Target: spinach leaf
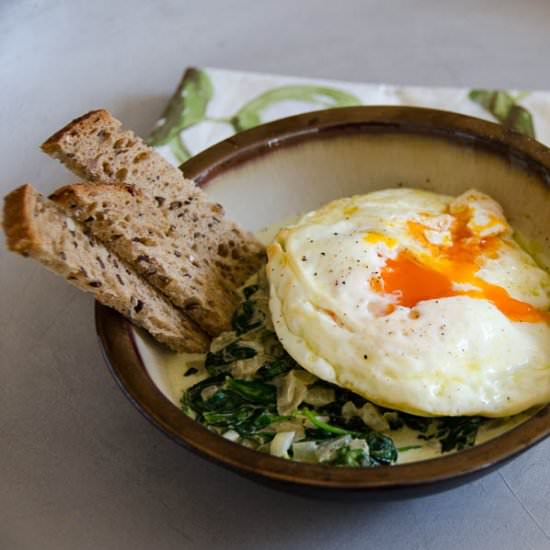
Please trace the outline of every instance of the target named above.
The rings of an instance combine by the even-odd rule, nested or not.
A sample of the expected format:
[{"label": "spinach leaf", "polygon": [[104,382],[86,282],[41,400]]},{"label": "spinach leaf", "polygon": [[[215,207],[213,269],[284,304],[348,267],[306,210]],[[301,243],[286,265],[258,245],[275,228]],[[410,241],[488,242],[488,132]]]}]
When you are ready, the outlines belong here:
[{"label": "spinach leaf", "polygon": [[404,452],[411,450],[422,448],[422,446],[420,445],[408,445],[410,446],[406,446],[397,448],[397,450],[399,453]]},{"label": "spinach leaf", "polygon": [[243,423],[251,418],[254,414],[256,412],[254,407],[244,405],[237,409],[232,411],[205,411],[202,416],[206,424],[212,426],[228,428],[238,428]]},{"label": "spinach leaf", "polygon": [[400,411],[399,417],[404,423],[407,427],[415,431],[418,431],[422,433],[426,433],[434,420],[431,418],[416,416],[401,412]]},{"label": "spinach leaf", "polygon": [[461,450],[466,447],[470,447],[474,445],[478,430],[482,420],[482,417],[447,417],[442,419],[438,420],[438,430],[435,436],[440,441],[442,454],[453,450]]},{"label": "spinach leaf", "polygon": [[247,300],[254,294],[259,290],[259,285],[255,284],[254,285],[250,285],[246,287],[242,290],[242,292],[246,300]]},{"label": "spinach leaf", "polygon": [[[372,430],[364,422],[359,416],[354,416],[347,420],[342,418],[341,423],[343,423],[347,429],[356,433],[365,433]],[[333,422],[337,420],[334,418]]]},{"label": "spinach leaf", "polygon": [[275,431],[268,431],[264,430],[272,423],[285,419],[284,417],[279,417],[264,410],[257,410],[257,413],[251,418],[235,429],[244,438],[257,442],[260,444],[268,442],[272,440],[276,433]]},{"label": "spinach leaf", "polygon": [[388,422],[389,426],[390,426],[390,430],[394,431],[399,429],[403,427],[404,423],[403,421],[397,412],[386,409],[384,411],[384,416]]},{"label": "spinach leaf", "polygon": [[252,420],[244,429],[248,429],[251,433],[265,428],[274,422],[276,422],[286,417],[278,417],[277,415],[271,414],[265,410],[260,410],[256,416]]},{"label": "spinach leaf", "polygon": [[325,422],[319,419],[314,412],[307,408],[303,408],[300,412],[303,416],[309,420],[315,427],[319,429],[332,434],[343,435],[361,435],[341,427],[332,425]]},{"label": "spinach leaf", "polygon": [[222,386],[225,379],[225,375],[218,375],[220,376],[211,377],[201,381],[194,385],[185,392],[181,400],[182,406],[186,407],[186,406],[199,413],[206,411],[211,409],[211,405],[202,399],[202,392],[206,389],[212,386]]},{"label": "spinach leaf", "polygon": [[255,381],[247,381],[228,378],[226,382],[226,387],[240,396],[247,401],[255,404],[267,406],[270,405],[275,405],[277,392],[275,386],[261,382]]},{"label": "spinach leaf", "polygon": [[305,428],[305,434],[306,440],[311,441],[323,441],[334,438],[334,433],[325,430],[320,428]]},{"label": "spinach leaf", "polygon": [[336,452],[336,457],[327,464],[340,466],[359,467],[367,467],[371,465],[371,461],[367,453],[361,449],[352,449],[348,446],[341,446]]},{"label": "spinach leaf", "polygon": [[232,343],[215,353],[209,352],[206,357],[205,366],[210,375],[214,375],[226,373],[230,370],[230,364],[235,361],[241,359],[246,359],[251,358],[257,355],[257,351],[255,349],[242,345],[237,341]]},{"label": "spinach leaf", "polygon": [[[331,423],[338,424],[343,424],[348,427],[349,422],[346,422],[342,416],[342,407],[346,402],[351,401],[357,408],[361,408],[367,401],[362,397],[350,391],[329,383],[322,381],[318,381],[314,383],[316,387],[326,387],[334,390],[334,400],[326,405],[317,407],[317,412],[321,415],[330,417]],[[364,427],[364,423],[359,419],[357,419],[362,426]]]},{"label": "spinach leaf", "polygon": [[264,322],[264,314],[256,308],[254,302],[248,300],[241,303],[233,315],[231,323],[234,331],[239,335],[260,327]]},{"label": "spinach leaf", "polygon": [[372,462],[377,464],[388,465],[396,461],[398,456],[398,452],[392,439],[378,432],[370,431],[365,438],[369,447],[369,454]]},{"label": "spinach leaf", "polygon": [[195,374],[198,373],[198,369],[194,367],[189,367],[184,374],[185,377],[187,377]]},{"label": "spinach leaf", "polygon": [[[357,431],[343,428],[326,423],[317,418],[315,414],[308,409],[301,409],[303,414],[318,430],[322,430],[328,433],[339,435],[350,435],[357,437],[364,438],[369,446],[369,453],[371,461],[376,464],[391,464],[397,460],[398,453],[392,439],[378,432],[370,430],[363,422],[361,426],[356,424],[352,427],[358,427]],[[308,436],[312,434],[305,432]],[[315,435],[319,435],[318,431]]]},{"label": "spinach leaf", "polygon": [[232,391],[228,391],[224,385],[219,389],[208,399],[204,403],[203,408],[210,411],[234,411],[242,405],[245,401],[241,396]]},{"label": "spinach leaf", "polygon": [[[235,429],[241,437],[254,438],[259,441],[265,442],[270,440],[275,434],[259,435],[257,433],[276,421],[284,419],[275,415],[276,405],[276,388],[272,385],[261,382],[237,380],[222,374],[202,381],[188,389],[181,404],[199,414],[199,421],[208,426],[226,429]],[[215,391],[209,398],[203,399],[204,391],[211,386]]]},{"label": "spinach leaf", "polygon": [[266,381],[271,380],[277,376],[288,372],[293,369],[296,365],[293,360],[289,357],[284,357],[280,359],[276,359],[272,361],[265,362],[256,373],[256,374],[261,380]]}]

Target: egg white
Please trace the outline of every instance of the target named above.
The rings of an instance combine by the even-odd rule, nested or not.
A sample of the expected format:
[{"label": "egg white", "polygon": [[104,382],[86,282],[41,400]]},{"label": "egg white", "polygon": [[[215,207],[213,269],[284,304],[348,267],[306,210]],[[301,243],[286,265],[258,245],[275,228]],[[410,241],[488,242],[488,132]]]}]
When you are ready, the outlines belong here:
[{"label": "egg white", "polygon": [[459,296],[421,301],[413,309],[399,305],[389,314],[387,309],[393,298],[373,289],[370,282],[399,251],[406,249],[419,254],[423,252],[421,244],[406,229],[406,221],[418,219],[429,226],[425,233],[428,240],[440,245],[449,239],[450,212],[464,204],[473,210],[471,221],[479,235],[497,232],[502,235],[503,243],[497,256],[484,259],[477,274],[481,279],[504,288],[513,297],[544,311],[550,307],[550,278],[512,238],[512,233],[497,202],[474,190],[458,198],[410,189],[393,189],[335,201],[302,217],[298,223],[280,231],[268,249],[269,257],[267,272],[270,284],[270,306],[275,330],[284,347],[302,367],[323,379],[349,389],[381,405],[420,415],[463,415],[508,416],[550,400],[550,327],[548,322],[513,322],[488,300]]}]

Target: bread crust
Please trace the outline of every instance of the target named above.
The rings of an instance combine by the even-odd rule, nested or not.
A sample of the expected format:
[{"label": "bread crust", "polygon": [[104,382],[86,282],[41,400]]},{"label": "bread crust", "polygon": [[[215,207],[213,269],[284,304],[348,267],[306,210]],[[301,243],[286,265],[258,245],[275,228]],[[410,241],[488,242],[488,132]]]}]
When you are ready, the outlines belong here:
[{"label": "bread crust", "polygon": [[93,293],[98,301],[117,310],[137,325],[146,329],[158,340],[176,351],[203,352],[208,349],[209,339],[201,330],[170,303],[155,289],[131,270],[124,262],[95,239],[86,234],[82,226],[67,216],[53,203],[35,191],[28,183],[11,192],[5,197],[3,226],[6,234],[8,248],[12,251],[35,259],[51,270],[65,277],[67,281],[82,290]]},{"label": "bread crust", "polygon": [[21,255],[28,256],[37,240],[36,235],[30,222],[33,202],[30,184],[25,184],[11,192],[5,196],[4,203],[3,228],[6,235],[6,242],[8,249]]},{"label": "bread crust", "polygon": [[87,171],[78,161],[74,160],[75,155],[69,152],[65,153],[68,142],[75,141],[78,137],[86,134],[93,129],[96,124],[106,128],[114,125],[107,110],[101,109],[97,109],[84,114],[74,119],[47,139],[41,146],[42,151],[50,156],[59,160],[76,175],[85,179]]},{"label": "bread crust", "polygon": [[180,170],[168,163],[162,156],[130,131],[124,130],[121,123],[105,110],[95,110],[77,118],[46,140],[42,147],[42,151],[59,160],[77,175],[89,181],[112,184],[119,183],[136,187],[156,201],[177,232],[183,235],[199,233],[203,237],[195,243],[198,257],[211,258],[219,275],[236,289],[260,268],[265,259],[263,248],[252,235],[224,217],[222,205],[209,202],[204,192],[191,181],[184,178]]}]

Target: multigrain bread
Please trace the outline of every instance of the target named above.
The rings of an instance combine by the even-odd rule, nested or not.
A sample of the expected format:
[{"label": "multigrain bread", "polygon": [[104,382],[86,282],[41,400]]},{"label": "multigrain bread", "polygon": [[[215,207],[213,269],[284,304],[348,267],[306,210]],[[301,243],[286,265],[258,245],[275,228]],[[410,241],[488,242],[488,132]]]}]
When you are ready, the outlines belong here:
[{"label": "multigrain bread", "polygon": [[203,264],[207,258],[210,263],[209,269],[215,268],[219,275],[236,289],[261,267],[264,257],[263,248],[250,234],[244,231],[236,224],[224,218],[222,206],[208,201],[206,195],[191,181],[184,178],[180,170],[170,164],[159,154],[131,132],[122,129],[121,123],[105,110],[97,110],[77,118],[52,136],[42,146],[43,151],[59,160],[80,177],[90,181],[131,185],[147,194],[153,199],[181,239],[197,263]]},{"label": "multigrain bread", "polygon": [[80,224],[64,214],[55,204],[38,193],[29,185],[23,185],[5,197],[3,225],[9,249],[24,256],[32,257],[82,290],[93,293],[98,301],[117,310],[137,325],[144,328],[159,341],[176,351],[201,352],[208,350],[208,338],[196,325],[166,300],[164,296],[131,270],[124,262],[95,239],[87,235]]},{"label": "multigrain bread", "polygon": [[200,263],[194,259],[195,254],[188,240],[181,238],[155,200],[139,188],[121,185],[83,183],[65,186],[49,197],[70,216],[84,225],[85,229],[132,266],[136,271],[169,298],[172,303],[181,309],[210,335],[216,335],[225,330],[230,330],[230,319],[238,303],[237,295],[233,288],[225,282],[209,258],[204,257]]}]

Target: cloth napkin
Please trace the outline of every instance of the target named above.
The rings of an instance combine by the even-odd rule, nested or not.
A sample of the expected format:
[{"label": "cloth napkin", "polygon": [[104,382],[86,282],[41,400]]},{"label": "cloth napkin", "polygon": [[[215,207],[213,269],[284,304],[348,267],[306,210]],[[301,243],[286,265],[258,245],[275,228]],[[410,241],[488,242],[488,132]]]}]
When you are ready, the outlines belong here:
[{"label": "cloth napkin", "polygon": [[498,122],[533,137],[546,144],[550,144],[550,92],[536,91],[500,90],[406,86],[379,84],[366,84],[263,74],[207,68],[188,68],[149,139],[149,143],[171,162],[178,165],[207,147],[238,132],[269,121],[303,112],[334,107],[361,105],[403,105],[435,108],[453,111]]}]

